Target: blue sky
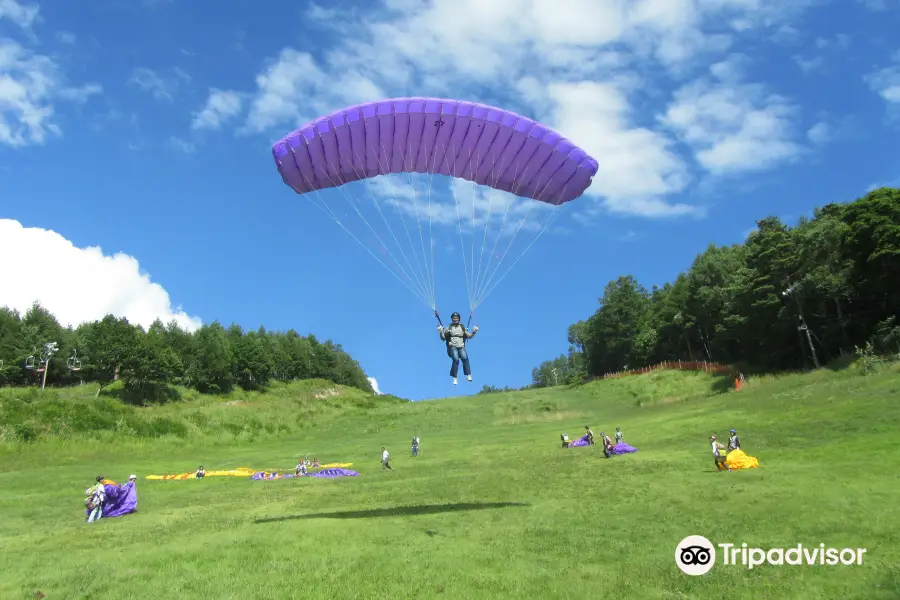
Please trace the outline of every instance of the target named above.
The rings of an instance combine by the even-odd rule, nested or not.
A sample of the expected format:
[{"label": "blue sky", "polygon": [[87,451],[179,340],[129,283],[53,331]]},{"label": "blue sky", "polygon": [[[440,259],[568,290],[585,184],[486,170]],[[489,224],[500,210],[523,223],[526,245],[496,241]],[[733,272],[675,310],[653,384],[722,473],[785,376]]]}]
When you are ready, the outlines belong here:
[{"label": "blue sky", "polygon": [[[315,334],[342,343],[385,391],[416,400],[475,392],[484,384],[520,386],[529,382],[531,367],[566,350],[566,327],[593,312],[606,281],[630,272],[648,287],[670,281],[708,245],[741,242],[758,219],[774,213],[791,223],[817,205],[851,200],[879,184],[900,184],[900,3],[895,0],[644,0],[639,2],[587,0],[389,0],[341,4],[340,10],[303,2],[233,3],[174,0],[95,0],[89,3],[0,0],[0,303],[24,310],[36,299],[73,325],[112,312],[142,323],[177,318],[188,327],[214,320]],[[592,187],[552,224],[477,308],[474,320],[482,329],[470,348],[476,382],[452,387],[432,311],[310,201],[284,186],[271,158],[270,144],[311,119],[352,104],[396,96],[441,96],[504,106],[554,127],[594,156],[601,165]],[[487,197],[467,183],[451,191],[436,183],[432,225],[435,270],[420,273],[443,316],[470,306],[454,202],[481,210]],[[419,175],[388,191],[380,180],[352,191],[409,208],[407,188],[428,183]],[[538,233],[546,211],[532,214],[499,269],[502,274]],[[380,230],[406,235],[397,210]],[[316,200],[335,204],[346,200],[334,189]],[[517,199],[510,214],[523,215]]]}]

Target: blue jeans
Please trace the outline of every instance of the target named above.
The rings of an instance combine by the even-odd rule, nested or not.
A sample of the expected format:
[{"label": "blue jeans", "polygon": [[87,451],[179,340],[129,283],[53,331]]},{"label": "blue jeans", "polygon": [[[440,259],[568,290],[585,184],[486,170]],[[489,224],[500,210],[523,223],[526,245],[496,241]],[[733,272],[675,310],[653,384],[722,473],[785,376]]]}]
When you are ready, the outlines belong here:
[{"label": "blue jeans", "polygon": [[91,523],[98,520],[103,517],[102,516],[103,509],[102,505],[98,505],[92,510],[88,516],[87,523]]},{"label": "blue jeans", "polygon": [[459,348],[450,346],[452,362],[450,373],[451,377],[457,378],[459,361],[462,359],[464,375],[470,375],[471,373],[469,359],[465,347],[461,347]]}]

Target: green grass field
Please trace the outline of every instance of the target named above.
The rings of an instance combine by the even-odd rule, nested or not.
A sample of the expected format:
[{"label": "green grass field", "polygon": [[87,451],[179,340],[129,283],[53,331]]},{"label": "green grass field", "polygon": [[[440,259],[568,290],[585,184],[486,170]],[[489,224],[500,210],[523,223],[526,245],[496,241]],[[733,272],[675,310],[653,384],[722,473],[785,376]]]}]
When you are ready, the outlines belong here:
[{"label": "green grass field", "polygon": [[[900,597],[900,544],[898,540],[900,373],[897,369],[863,377],[851,369],[756,380],[738,394],[704,374],[665,372],[594,383],[572,390],[559,388],[416,403],[375,404],[344,389],[323,408],[291,397],[291,388],[227,403],[196,397],[183,404],[122,412],[111,427],[89,438],[78,435],[29,443],[7,442],[0,450],[0,599],[252,598],[497,599],[609,598],[626,599],[836,599],[895,600]],[[704,577],[685,576],[673,563],[676,544],[693,533],[713,540],[760,547],[825,546],[868,548],[862,566],[715,567]],[[360,478],[259,481],[226,477],[181,481],[146,481],[144,475],[239,467],[290,469],[302,454],[317,455],[322,462],[352,462]],[[139,512],[83,526],[83,491],[98,473],[123,483],[131,472],[138,474]],[[745,450],[760,460],[760,469],[716,473],[707,440],[712,432],[724,438],[730,426],[738,430]],[[564,431],[577,440],[586,424],[609,435],[619,425],[639,453],[607,459],[597,447],[560,449],[558,436]],[[176,435],[135,437],[137,413],[147,422],[194,423]],[[69,390],[66,402],[93,406],[92,389]],[[389,448],[396,472],[381,473],[380,446]],[[34,395],[17,405],[38,426]],[[421,456],[411,458],[409,440],[415,432],[422,436]],[[5,403],[24,392],[6,390]]]}]

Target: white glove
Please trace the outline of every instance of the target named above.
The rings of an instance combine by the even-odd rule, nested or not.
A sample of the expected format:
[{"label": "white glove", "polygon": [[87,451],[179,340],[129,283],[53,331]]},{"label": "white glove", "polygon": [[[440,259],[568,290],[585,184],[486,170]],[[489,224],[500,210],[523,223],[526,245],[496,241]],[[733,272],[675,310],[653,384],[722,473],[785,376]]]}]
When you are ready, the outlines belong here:
[{"label": "white glove", "polygon": [[479,329],[479,327],[477,325],[473,327],[473,332],[477,332]]},{"label": "white glove", "polygon": [[443,331],[443,327],[442,325],[438,325],[437,328],[438,331]]}]

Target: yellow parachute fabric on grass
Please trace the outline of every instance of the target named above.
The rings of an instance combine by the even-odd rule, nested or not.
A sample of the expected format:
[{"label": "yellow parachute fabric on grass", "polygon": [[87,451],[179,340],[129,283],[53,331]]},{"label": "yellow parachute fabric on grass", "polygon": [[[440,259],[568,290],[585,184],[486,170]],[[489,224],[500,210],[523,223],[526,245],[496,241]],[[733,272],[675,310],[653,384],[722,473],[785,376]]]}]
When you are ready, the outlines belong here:
[{"label": "yellow parachute fabric on grass", "polygon": [[746,453],[739,449],[732,450],[734,451],[729,452],[726,458],[726,463],[732,470],[736,469],[757,468],[759,467],[759,461],[757,458],[748,456]]},{"label": "yellow parachute fabric on grass", "polygon": [[[241,468],[227,470],[207,471],[205,475],[207,477],[225,476],[242,477],[249,477],[259,470],[243,467]],[[171,475],[148,475],[145,479],[152,480],[175,480],[196,479],[196,471],[191,472]]]}]

